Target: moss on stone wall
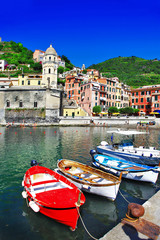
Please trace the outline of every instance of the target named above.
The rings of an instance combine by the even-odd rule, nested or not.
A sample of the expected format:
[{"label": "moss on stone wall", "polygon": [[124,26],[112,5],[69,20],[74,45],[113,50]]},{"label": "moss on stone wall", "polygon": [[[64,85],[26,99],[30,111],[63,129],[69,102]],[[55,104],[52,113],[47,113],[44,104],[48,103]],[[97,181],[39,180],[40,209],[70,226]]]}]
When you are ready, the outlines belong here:
[{"label": "moss on stone wall", "polygon": [[45,108],[38,109],[36,108],[30,109],[22,108],[10,109],[12,108],[9,108],[5,109],[5,118],[8,119],[8,118],[11,119],[19,118],[20,119],[29,119],[27,118],[33,119],[40,118],[44,119],[46,115],[46,113]]}]

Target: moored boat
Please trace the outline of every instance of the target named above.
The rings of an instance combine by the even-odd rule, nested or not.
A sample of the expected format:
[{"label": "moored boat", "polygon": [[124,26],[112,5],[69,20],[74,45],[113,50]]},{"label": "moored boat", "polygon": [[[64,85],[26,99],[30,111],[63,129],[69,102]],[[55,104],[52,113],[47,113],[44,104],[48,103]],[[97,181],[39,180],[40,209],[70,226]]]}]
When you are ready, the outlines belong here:
[{"label": "moored boat", "polygon": [[75,161],[63,159],[62,159],[60,160],[59,160],[57,165],[60,172],[71,181],[79,188],[84,191],[94,194],[103,196],[109,199],[114,201],[116,198],[119,188],[121,181],[121,174],[120,177],[114,176],[113,174],[107,173],[105,172],[92,167]]},{"label": "moored boat", "polygon": [[159,165],[160,159],[160,151],[156,149],[153,147],[146,148],[143,146],[135,147],[133,144],[133,140],[132,141],[116,143],[113,142],[113,134],[120,134],[128,137],[129,135],[133,137],[132,138],[134,137],[134,135],[146,134],[146,132],[132,131],[114,130],[116,131],[108,131],[108,133],[112,133],[111,139],[112,143],[113,144],[109,144],[105,141],[102,141],[100,145],[96,147],[97,153],[104,155],[107,155],[113,157],[118,157],[122,159],[123,160],[131,161],[137,163],[151,166],[155,166]]},{"label": "moored boat", "polygon": [[75,230],[79,216],[79,207],[85,203],[85,197],[81,191],[72,183],[68,179],[52,170],[42,166],[38,166],[36,161],[31,163],[32,167],[25,172],[24,178],[22,184],[24,187],[24,191],[22,192],[22,196],[27,199],[32,210],[36,212],[40,212],[45,215],[61,223],[71,227],[72,230]]},{"label": "moored boat", "polygon": [[129,179],[140,181],[150,182],[152,183],[156,183],[159,173],[160,170],[158,166],[153,167],[151,166],[139,164],[121,159],[117,157],[110,156],[98,154],[97,155],[95,150],[91,150],[90,153],[92,157],[93,162],[92,163],[95,167],[108,171],[117,175],[119,175],[122,173],[123,173],[122,177]]}]

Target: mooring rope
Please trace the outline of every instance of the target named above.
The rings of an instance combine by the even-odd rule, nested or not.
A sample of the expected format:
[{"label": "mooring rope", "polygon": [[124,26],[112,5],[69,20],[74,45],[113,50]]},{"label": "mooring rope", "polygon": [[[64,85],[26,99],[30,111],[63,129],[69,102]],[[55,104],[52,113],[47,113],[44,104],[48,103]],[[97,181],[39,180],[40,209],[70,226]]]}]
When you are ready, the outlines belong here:
[{"label": "mooring rope", "polygon": [[87,229],[81,215],[79,210],[77,206],[76,206],[79,216],[81,220],[82,224],[83,225],[85,230],[92,239],[97,240],[98,240],[98,239],[92,236]]},{"label": "mooring rope", "polygon": [[122,197],[123,197],[126,202],[130,203],[121,192],[119,188],[119,191]]}]

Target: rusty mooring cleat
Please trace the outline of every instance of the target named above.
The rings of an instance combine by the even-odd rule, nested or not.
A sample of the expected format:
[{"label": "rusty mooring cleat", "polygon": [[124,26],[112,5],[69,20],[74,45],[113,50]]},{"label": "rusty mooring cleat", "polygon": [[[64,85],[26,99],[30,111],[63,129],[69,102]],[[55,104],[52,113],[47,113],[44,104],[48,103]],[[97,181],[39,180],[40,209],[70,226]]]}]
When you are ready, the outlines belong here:
[{"label": "rusty mooring cleat", "polygon": [[154,240],[156,240],[158,237],[160,233],[160,228],[159,226],[148,221],[142,218],[141,218],[144,214],[145,210],[143,206],[139,204],[134,203],[130,203],[128,206],[128,210],[126,216],[126,218],[122,219],[122,223],[125,224],[129,225],[133,227],[139,232],[145,235]]},{"label": "rusty mooring cleat", "polygon": [[143,216],[145,211],[143,206],[139,204],[133,203],[129,203],[128,208],[128,210],[126,216],[127,218],[134,221],[140,219],[138,218]]}]

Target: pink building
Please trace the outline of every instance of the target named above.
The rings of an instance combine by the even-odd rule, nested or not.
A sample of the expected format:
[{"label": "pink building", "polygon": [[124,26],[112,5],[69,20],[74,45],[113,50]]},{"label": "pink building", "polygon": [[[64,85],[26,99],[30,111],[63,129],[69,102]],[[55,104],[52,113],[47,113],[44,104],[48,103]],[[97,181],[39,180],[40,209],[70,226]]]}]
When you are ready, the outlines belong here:
[{"label": "pink building", "polygon": [[35,51],[33,54],[33,58],[35,62],[42,62],[43,61],[43,57],[45,52],[46,51],[36,50]]},{"label": "pink building", "polygon": [[92,111],[93,107],[99,105],[100,103],[99,96],[100,84],[95,82],[88,82],[90,83],[86,83],[82,85],[81,86],[81,100],[80,107],[81,107],[90,115],[92,115]]}]

